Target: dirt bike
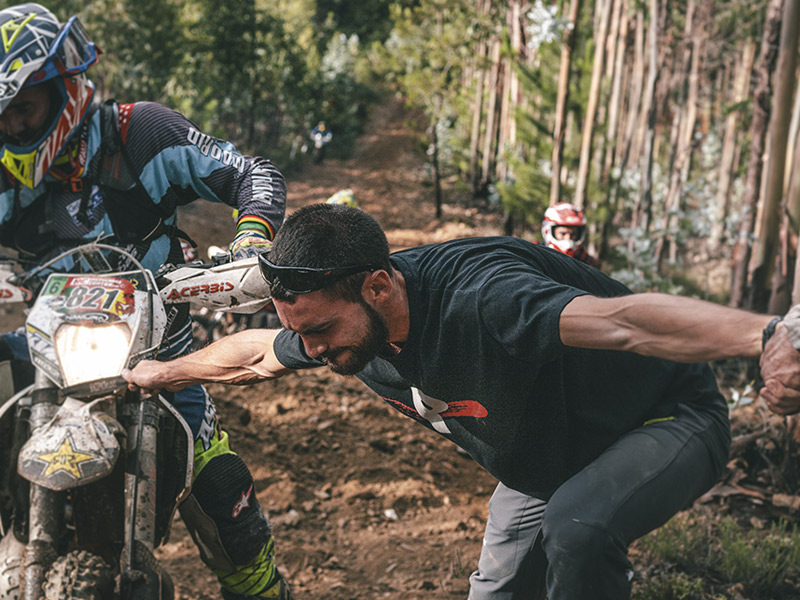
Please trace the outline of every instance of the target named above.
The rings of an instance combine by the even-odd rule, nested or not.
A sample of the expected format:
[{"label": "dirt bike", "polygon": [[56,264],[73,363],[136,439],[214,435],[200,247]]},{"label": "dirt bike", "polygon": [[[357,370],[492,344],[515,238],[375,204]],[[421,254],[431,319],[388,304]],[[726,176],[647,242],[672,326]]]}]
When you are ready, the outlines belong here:
[{"label": "dirt bike", "polygon": [[[35,302],[26,317],[25,332],[35,373],[34,383],[5,400],[0,411],[0,598],[41,599],[145,600],[170,599],[175,595],[170,577],[154,558],[153,550],[166,541],[177,505],[190,493],[193,469],[193,436],[186,422],[164,396],[147,396],[129,391],[120,371],[158,354],[180,303],[241,312],[257,311],[269,301],[269,288],[261,276],[255,258],[214,265],[164,266],[155,276],[123,249],[100,243],[81,245],[28,272],[16,273],[8,262],[0,262],[0,302]],[[68,273],[54,270],[53,264],[73,263]],[[123,270],[112,268],[112,264],[130,265]]]}]

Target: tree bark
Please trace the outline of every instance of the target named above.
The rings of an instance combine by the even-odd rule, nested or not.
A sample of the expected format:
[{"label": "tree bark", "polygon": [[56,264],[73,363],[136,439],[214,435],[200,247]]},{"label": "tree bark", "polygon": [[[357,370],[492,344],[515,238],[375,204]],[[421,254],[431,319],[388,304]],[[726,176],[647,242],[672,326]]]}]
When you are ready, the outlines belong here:
[{"label": "tree bark", "polygon": [[615,153],[617,148],[615,142],[619,135],[619,117],[622,94],[622,87],[624,79],[624,63],[626,48],[628,24],[628,18],[625,8],[625,0],[616,0],[620,5],[618,19],[614,32],[615,37],[614,44],[614,64],[612,74],[612,87],[609,101],[608,120],[606,131],[606,154],[603,166],[603,181],[608,185],[612,168],[616,157]]},{"label": "tree bark", "polygon": [[[737,132],[738,110],[731,110],[726,117],[721,155],[718,174],[718,183],[709,242],[710,249],[714,251],[718,250],[723,240],[726,224],[730,207],[730,191],[737,145]],[[733,104],[738,104],[744,101],[749,87],[749,80],[755,52],[755,43],[749,38],[745,43],[740,59],[737,64],[731,100]]]},{"label": "tree bark", "polygon": [[502,98],[500,112],[498,145],[497,178],[501,181],[506,181],[508,177],[508,167],[507,158],[508,150],[514,143],[516,134],[515,130],[516,90],[516,71],[514,66],[519,57],[521,44],[520,7],[520,0],[510,0],[510,4],[507,14],[507,25],[509,34],[511,54],[501,59],[503,64],[503,77]]},{"label": "tree bark", "polygon": [[570,0],[570,7],[569,20],[570,26],[566,32],[561,54],[553,134],[553,149],[551,165],[551,175],[550,206],[560,202],[561,186],[561,168],[566,127],[566,111],[569,93],[569,80],[571,60],[571,55],[574,48],[577,36],[576,30],[581,0]]},{"label": "tree bark", "polygon": [[651,19],[649,39],[648,76],[646,96],[649,101],[647,112],[647,122],[644,137],[642,159],[642,174],[638,204],[638,210],[635,210],[633,221],[633,228],[640,228],[645,232],[649,231],[652,197],[652,177],[653,155],[657,106],[654,96],[659,74],[658,65],[658,57],[659,13],[658,0],[649,0]]},{"label": "tree bark", "polygon": [[[477,192],[480,186],[481,174],[479,168],[480,155],[479,148],[483,109],[484,83],[486,76],[484,65],[487,48],[486,40],[482,38],[478,43],[474,78],[475,86],[470,144],[470,179],[473,188],[473,192]],[[485,0],[484,5],[484,11],[488,11],[488,4],[491,0]]]},{"label": "tree bark", "polygon": [[496,37],[492,42],[491,67],[489,75],[488,88],[489,97],[487,111],[487,121],[482,154],[481,187],[484,188],[490,182],[495,162],[496,150],[496,142],[498,134],[497,102],[501,86],[500,67],[500,56],[501,42]]},{"label": "tree bark", "polygon": [[683,94],[680,100],[683,105],[675,107],[675,115],[676,139],[671,160],[670,183],[664,204],[664,214],[660,236],[657,241],[655,254],[658,268],[662,268],[667,242],[670,246],[671,260],[675,259],[674,237],[672,230],[676,214],[679,210],[682,190],[687,179],[692,149],[692,142],[695,128],[699,95],[699,71],[705,33],[705,19],[700,16],[699,11],[693,0],[688,0],[687,4],[684,37],[684,56],[678,72],[680,79],[685,82]]},{"label": "tree bark", "polygon": [[767,310],[778,245],[780,222],[780,205],[783,197],[787,144],[792,104],[792,97],[796,82],[798,35],[800,31],[800,0],[785,0],[781,25],[780,40],[775,77],[775,90],[772,102],[772,117],[769,124],[770,134],[770,143],[766,177],[766,188],[761,220],[760,235],[755,244],[751,268],[752,275],[750,308],[760,311]]},{"label": "tree bark", "polygon": [[752,117],[750,153],[745,184],[745,192],[738,236],[734,250],[730,305],[736,307],[744,307],[748,291],[747,270],[752,250],[751,244],[762,177],[765,143],[770,116],[772,92],[771,77],[777,59],[780,34],[781,8],[782,0],[769,0],[756,71],[758,80],[753,95],[753,113]]},{"label": "tree bark", "polygon": [[604,0],[600,12],[600,19],[595,42],[592,76],[584,122],[578,175],[576,181],[576,188],[573,202],[582,209],[586,204],[586,192],[590,170],[592,141],[595,121],[603,76],[603,72],[606,42],[612,4],[612,0]]}]

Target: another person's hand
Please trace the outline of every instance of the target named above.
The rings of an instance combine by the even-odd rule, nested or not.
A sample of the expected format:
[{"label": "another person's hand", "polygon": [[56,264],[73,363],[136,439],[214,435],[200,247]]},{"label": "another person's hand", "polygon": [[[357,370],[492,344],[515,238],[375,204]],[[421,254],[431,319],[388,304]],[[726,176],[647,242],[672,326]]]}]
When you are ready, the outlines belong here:
[{"label": "another person's hand", "polygon": [[169,363],[152,360],[145,360],[138,363],[132,370],[126,369],[122,371],[121,375],[128,383],[128,388],[132,391],[139,391],[147,395],[154,395],[163,390],[170,391],[177,391],[184,386],[169,383],[168,379],[169,369]]},{"label": "another person's hand", "polygon": [[238,233],[229,247],[233,259],[236,260],[247,258],[269,250],[272,246],[272,242],[262,232],[255,230],[244,230]]},{"label": "another person's hand", "polygon": [[[765,386],[760,390],[760,394],[771,410],[777,414],[786,415],[800,412],[800,352],[792,344],[794,328],[800,326],[800,319],[790,319],[791,311],[782,323],[777,326],[775,333],[767,343],[760,359],[761,374]],[[796,333],[800,334],[800,327]],[[800,315],[798,310],[796,317]]]}]

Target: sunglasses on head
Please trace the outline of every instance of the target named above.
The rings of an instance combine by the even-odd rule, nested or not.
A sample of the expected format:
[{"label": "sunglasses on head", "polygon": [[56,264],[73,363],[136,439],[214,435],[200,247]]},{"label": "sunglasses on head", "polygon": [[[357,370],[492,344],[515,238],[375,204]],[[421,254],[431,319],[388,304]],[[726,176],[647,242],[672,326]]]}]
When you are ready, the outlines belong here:
[{"label": "sunglasses on head", "polygon": [[285,266],[274,265],[267,257],[269,253],[261,253],[259,257],[259,267],[264,278],[271,287],[277,282],[287,291],[294,294],[306,294],[324,288],[347,276],[366,271],[374,271],[382,268],[375,265],[366,264],[324,268]]}]

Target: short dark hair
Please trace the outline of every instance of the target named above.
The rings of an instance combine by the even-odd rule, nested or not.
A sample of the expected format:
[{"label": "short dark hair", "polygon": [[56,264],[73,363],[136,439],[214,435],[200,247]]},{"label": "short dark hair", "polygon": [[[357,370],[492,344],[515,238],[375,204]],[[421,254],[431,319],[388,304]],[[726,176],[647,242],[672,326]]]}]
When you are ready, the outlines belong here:
[{"label": "short dark hair", "polygon": [[[317,268],[340,267],[366,264],[375,265],[391,273],[388,242],[382,229],[375,219],[361,209],[344,205],[322,203],[303,207],[288,217],[277,233],[269,257],[274,264],[282,266],[299,266]],[[361,288],[366,275],[362,272],[341,279],[321,291],[331,296],[355,302],[362,301]],[[292,303],[297,296],[283,288],[278,279],[272,289],[272,296],[279,300]]]}]

